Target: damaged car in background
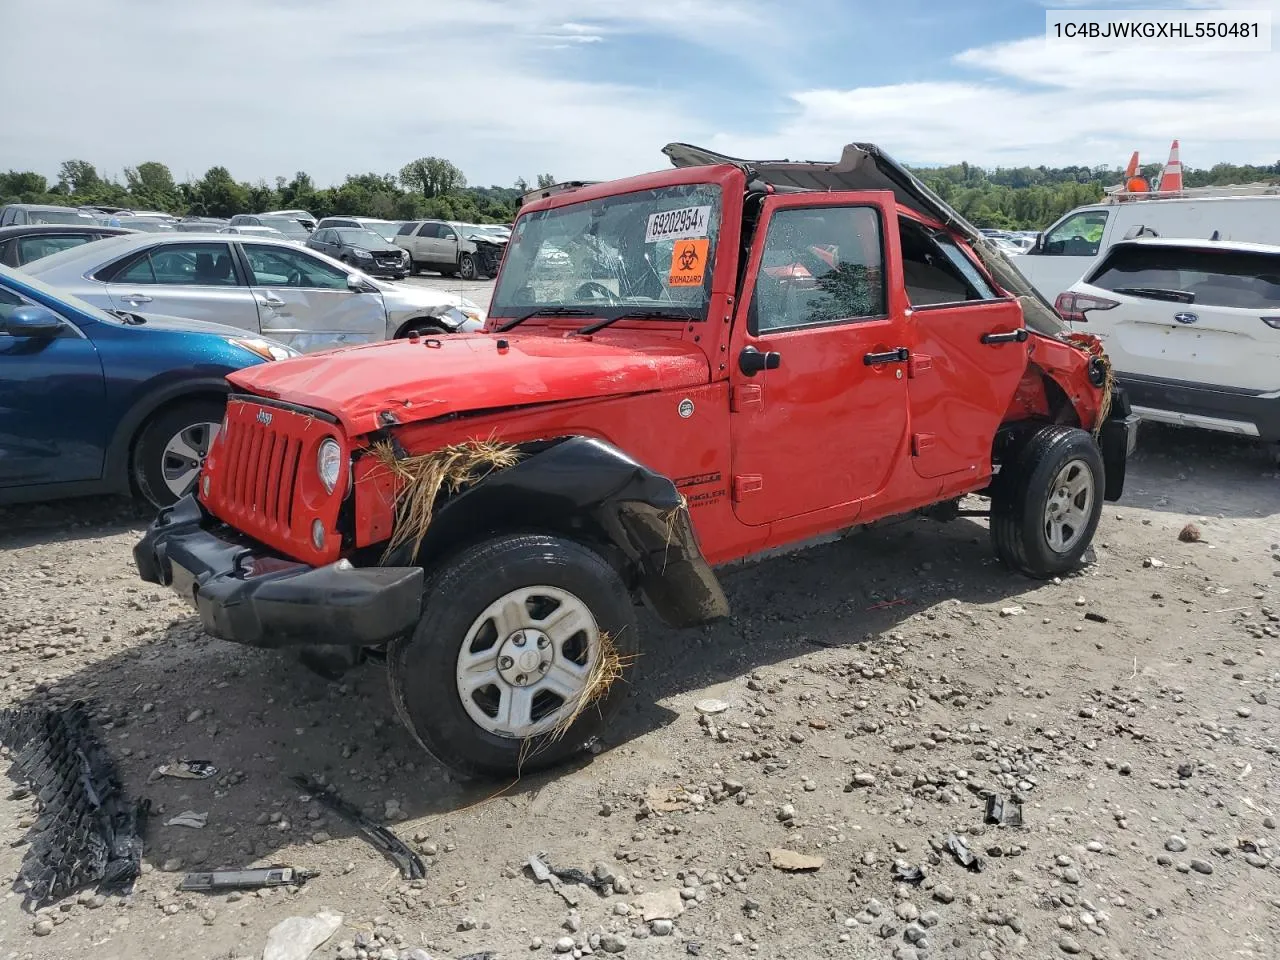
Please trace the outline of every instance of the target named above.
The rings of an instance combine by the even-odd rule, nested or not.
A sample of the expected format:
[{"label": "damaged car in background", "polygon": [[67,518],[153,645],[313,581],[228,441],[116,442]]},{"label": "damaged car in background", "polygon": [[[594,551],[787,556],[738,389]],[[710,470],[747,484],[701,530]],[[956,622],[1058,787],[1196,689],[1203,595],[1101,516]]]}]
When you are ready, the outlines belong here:
[{"label": "damaged car in background", "polygon": [[145,234],[112,237],[47,257],[26,266],[27,272],[103,309],[146,310],[233,326],[283,342],[303,353],[424,333],[446,334],[479,329],[486,315],[476,304],[458,295],[421,286],[401,286],[374,279],[362,271],[286,240],[221,234],[203,236],[175,232],[167,235]]},{"label": "damaged car in background", "polygon": [[408,252],[412,271],[415,275],[424,270],[438,272],[446,276],[459,276],[466,281],[496,276],[508,242],[499,232],[490,230],[483,225],[437,220],[407,221],[402,225],[394,239],[395,244]]},{"label": "damaged car in background", "polygon": [[168,586],[194,606],[210,635],[247,645],[299,649],[305,661],[331,678],[360,661],[363,647],[384,647],[396,711],[422,746],[460,775],[509,777],[563,761],[607,734],[642,650],[637,608],[642,602],[674,628],[707,624],[730,612],[715,568],[843,534],[886,517],[955,518],[967,494],[988,499],[993,552],[1011,572],[1046,580],[1077,569],[1095,533],[1103,502],[1120,498],[1138,425],[1095,337],[1070,331],[1003,255],[921,182],[871,144],[850,144],[836,163],[754,162],[675,143],[665,149],[675,168],[561,192],[521,207],[482,333],[419,338],[305,357],[234,374],[227,416],[193,494],[160,513],[133,553],[143,580]]}]

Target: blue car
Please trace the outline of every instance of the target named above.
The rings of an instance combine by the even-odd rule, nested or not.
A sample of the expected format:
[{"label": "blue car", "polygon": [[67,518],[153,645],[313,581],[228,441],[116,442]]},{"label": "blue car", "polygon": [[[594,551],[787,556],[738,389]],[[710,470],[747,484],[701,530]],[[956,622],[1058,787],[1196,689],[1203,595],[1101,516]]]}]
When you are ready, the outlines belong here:
[{"label": "blue car", "polygon": [[299,356],[297,351],[276,342],[247,335],[243,329],[169,317],[105,311],[0,265],[0,504],[99,494],[139,494],[158,507],[172,504],[195,487],[201,463],[222,423],[228,389],[224,376],[243,367]]}]

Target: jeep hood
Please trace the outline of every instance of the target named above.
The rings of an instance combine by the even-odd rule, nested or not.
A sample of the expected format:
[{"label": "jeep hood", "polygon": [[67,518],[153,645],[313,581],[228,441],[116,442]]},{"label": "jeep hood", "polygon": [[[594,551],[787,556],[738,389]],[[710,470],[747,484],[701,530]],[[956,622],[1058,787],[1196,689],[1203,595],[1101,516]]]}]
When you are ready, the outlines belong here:
[{"label": "jeep hood", "polygon": [[704,352],[692,344],[647,333],[618,332],[594,339],[538,334],[455,334],[415,341],[395,340],[310,354],[234,372],[226,378],[239,390],[326,412],[338,418],[351,437],[394,425],[422,421],[453,414],[690,387],[707,383],[711,375]]},{"label": "jeep hood", "polygon": [[872,143],[852,143],[845,146],[837,162],[765,161],[742,160],[689,144],[671,143],[662,149],[676,167],[731,164],[743,170],[749,182],[757,179],[782,191],[848,191],[891,190],[899,204],[944,224],[966,238],[999,285],[1021,301],[1026,323],[1037,332],[1056,337],[1068,329],[1054,308],[1019,271],[1013,261],[918,178]]}]

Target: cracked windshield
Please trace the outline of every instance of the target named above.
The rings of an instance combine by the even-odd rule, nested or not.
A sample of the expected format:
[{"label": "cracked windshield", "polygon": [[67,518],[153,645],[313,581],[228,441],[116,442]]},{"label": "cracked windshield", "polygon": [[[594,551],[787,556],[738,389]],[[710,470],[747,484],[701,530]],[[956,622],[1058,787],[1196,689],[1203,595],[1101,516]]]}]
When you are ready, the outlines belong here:
[{"label": "cracked windshield", "polygon": [[720,224],[720,188],[699,183],[642,191],[561,207],[525,216],[516,226],[490,311],[495,316],[510,316],[547,307],[579,308],[599,313],[625,307],[627,314],[649,310],[676,311],[698,319],[704,318]]}]

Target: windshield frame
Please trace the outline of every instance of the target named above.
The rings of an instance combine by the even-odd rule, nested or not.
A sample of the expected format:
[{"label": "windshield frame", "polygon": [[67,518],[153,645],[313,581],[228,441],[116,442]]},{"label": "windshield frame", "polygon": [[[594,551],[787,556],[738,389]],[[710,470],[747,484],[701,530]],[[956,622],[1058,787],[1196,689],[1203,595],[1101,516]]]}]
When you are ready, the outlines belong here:
[{"label": "windshield frame", "polygon": [[[306,239],[311,235],[303,223],[293,218],[278,216],[258,216],[259,226],[268,227],[292,239]],[[282,229],[277,223],[292,224],[296,231]]]},{"label": "windshield frame", "polygon": [[[512,229],[506,255],[492,296],[488,315],[489,321],[504,321],[558,307],[582,309],[589,315],[606,319],[622,317],[646,322],[645,312],[679,313],[679,324],[706,322],[716,297],[730,277],[739,238],[742,192],[731,188],[735,177],[746,181],[739,170],[719,166],[712,175],[706,167],[645,175],[601,184],[533,202],[522,210]],[[578,236],[571,231],[526,237],[525,232],[558,217],[581,216],[581,208],[596,208],[602,223],[615,208],[632,205],[648,212],[637,223],[643,240],[646,224],[651,214],[707,205],[709,198],[713,209],[704,237],[682,238],[676,235],[657,240],[659,256],[642,261],[652,269],[635,275],[641,287],[655,277],[662,292],[656,297],[637,299],[637,295],[615,300],[580,300],[569,297],[524,303],[504,295],[508,286],[528,281],[535,267],[518,262],[521,242],[537,241],[540,253],[549,245],[563,247],[562,241],[575,242]],[[662,244],[674,246],[682,239],[709,239],[707,254],[708,267],[702,286],[702,300],[681,300],[670,296],[678,287],[662,277],[667,271]],[[584,240],[569,253],[589,257],[586,248],[595,245],[598,256],[611,253],[623,272],[603,280],[621,282],[628,268],[637,265],[623,258],[623,251],[616,244],[628,231],[604,233],[603,247]],[[603,279],[583,272],[578,286]],[[660,195],[682,192],[688,195],[680,198]],[[644,194],[659,194],[646,200],[635,199]],[[571,276],[562,281],[567,287],[574,282]],[[517,269],[523,272],[519,280],[514,278]]]}]

